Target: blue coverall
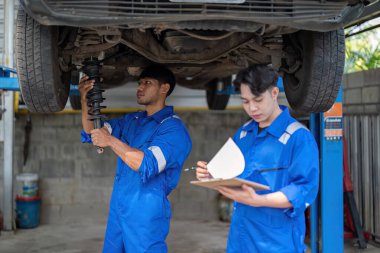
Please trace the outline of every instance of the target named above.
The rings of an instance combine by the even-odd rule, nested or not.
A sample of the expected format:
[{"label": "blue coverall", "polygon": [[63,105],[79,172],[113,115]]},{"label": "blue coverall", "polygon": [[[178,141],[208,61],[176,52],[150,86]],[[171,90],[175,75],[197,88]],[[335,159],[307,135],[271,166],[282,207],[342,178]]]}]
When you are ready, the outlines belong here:
[{"label": "blue coverall", "polygon": [[[104,243],[103,252],[116,253],[126,252],[131,253],[159,253],[168,252],[165,240],[169,231],[169,224],[171,216],[171,210],[167,195],[177,186],[183,164],[190,152],[192,145],[190,137],[186,128],[179,117],[175,115],[171,106],[167,106],[160,111],[150,116],[143,112],[128,114],[121,118],[106,121],[105,125],[112,129],[112,135],[131,146],[144,152],[144,157],[138,172],[133,170],[118,157],[117,162],[117,168],[111,200],[108,221]],[[82,142],[91,142],[91,137],[82,130]]]},{"label": "blue coverall", "polygon": [[305,235],[305,224],[304,211],[315,199],[318,191],[319,177],[319,161],[318,148],[314,138],[311,133],[292,117],[286,107],[281,106],[282,112],[270,125],[258,134],[258,123],[252,120],[241,126],[233,138],[243,153],[246,163],[245,169],[239,177],[267,185],[272,189],[268,191],[257,191],[258,194],[263,194],[280,191],[285,195],[293,207],[287,208],[254,207],[235,202],[227,246],[227,253],[294,253],[305,252],[306,247],[304,243]]}]

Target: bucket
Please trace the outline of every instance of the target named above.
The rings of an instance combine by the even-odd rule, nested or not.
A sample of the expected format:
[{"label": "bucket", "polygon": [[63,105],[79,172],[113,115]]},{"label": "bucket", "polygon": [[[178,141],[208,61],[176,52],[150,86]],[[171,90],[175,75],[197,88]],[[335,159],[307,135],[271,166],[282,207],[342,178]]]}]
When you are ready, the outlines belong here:
[{"label": "bucket", "polygon": [[39,197],[24,198],[20,197],[16,197],[16,214],[17,212],[16,223],[17,227],[22,228],[33,228],[38,226],[40,221],[40,214],[41,198]]},{"label": "bucket", "polygon": [[33,173],[21,173],[23,174],[16,175],[16,196],[27,198],[34,197],[38,196],[38,175]]}]

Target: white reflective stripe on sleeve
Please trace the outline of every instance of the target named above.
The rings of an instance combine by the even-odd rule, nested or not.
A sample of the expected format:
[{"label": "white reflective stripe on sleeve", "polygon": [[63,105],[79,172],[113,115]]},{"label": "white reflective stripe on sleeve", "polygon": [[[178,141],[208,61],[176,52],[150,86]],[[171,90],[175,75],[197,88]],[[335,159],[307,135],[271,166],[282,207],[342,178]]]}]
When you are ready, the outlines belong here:
[{"label": "white reflective stripe on sleeve", "polygon": [[296,131],[301,128],[303,128],[307,130],[308,130],[305,126],[298,122],[294,122],[290,124],[285,131],[291,135]]},{"label": "white reflective stripe on sleeve", "polygon": [[289,139],[291,135],[286,132],[279,138],[279,141],[284,144],[286,144]]},{"label": "white reflective stripe on sleeve", "polygon": [[165,169],[166,165],[166,160],[162,151],[160,147],[156,146],[152,146],[148,148],[148,149],[152,151],[153,154],[157,161],[158,167],[159,174],[161,172]]},{"label": "white reflective stripe on sleeve", "polygon": [[180,117],[176,115],[171,115],[173,116],[170,116],[162,120],[160,123],[161,124],[167,120],[171,118],[181,119],[180,118]]},{"label": "white reflective stripe on sleeve", "polygon": [[108,131],[111,135],[112,133],[112,129],[111,125],[107,122],[104,122],[104,126]]},{"label": "white reflective stripe on sleeve", "polygon": [[305,126],[298,122],[293,122],[287,127],[285,131],[279,139],[279,141],[285,145],[288,141],[293,133],[297,131],[299,129],[303,128],[307,130],[308,130]]}]

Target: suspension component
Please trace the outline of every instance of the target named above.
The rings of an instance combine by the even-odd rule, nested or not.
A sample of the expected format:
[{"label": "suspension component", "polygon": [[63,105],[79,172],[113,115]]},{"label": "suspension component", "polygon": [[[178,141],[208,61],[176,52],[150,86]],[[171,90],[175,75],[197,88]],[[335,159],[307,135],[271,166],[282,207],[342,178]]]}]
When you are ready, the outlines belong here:
[{"label": "suspension component", "polygon": [[95,30],[84,28],[80,28],[80,31],[79,29],[78,34],[76,42],[78,47],[84,47],[92,45],[98,45],[103,43],[103,42],[97,31]]},{"label": "suspension component", "polygon": [[[106,108],[106,106],[99,105],[106,99],[101,94],[105,91],[101,87],[101,79],[100,75],[101,67],[100,61],[97,58],[91,57],[84,60],[82,70],[90,79],[95,81],[93,88],[88,92],[87,97],[88,114],[89,118],[88,119],[94,122],[94,128],[97,129],[101,128],[101,121],[107,118],[101,113],[101,109]],[[97,151],[99,154],[103,153],[104,149],[100,147],[97,147]]]}]

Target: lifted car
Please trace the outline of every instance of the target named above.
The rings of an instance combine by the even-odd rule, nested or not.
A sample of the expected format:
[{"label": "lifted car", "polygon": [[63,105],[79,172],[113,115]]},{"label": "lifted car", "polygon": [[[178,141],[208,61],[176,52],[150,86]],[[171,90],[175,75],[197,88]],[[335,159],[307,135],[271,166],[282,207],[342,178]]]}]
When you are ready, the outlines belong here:
[{"label": "lifted car", "polygon": [[[379,0],[325,0],[321,1],[309,0],[131,0],[118,1],[82,0],[77,1],[53,0],[21,0],[17,20],[16,48],[17,68],[22,95],[28,108],[35,112],[54,112],[62,110],[65,106],[69,95],[70,84],[78,81],[79,72],[85,59],[95,57],[102,62],[103,88],[109,88],[125,84],[136,80],[142,68],[153,62],[165,64],[174,72],[178,80],[178,84],[189,88],[206,90],[209,109],[224,109],[228,102],[229,95],[224,92],[231,83],[231,76],[251,64],[271,64],[283,77],[286,96],[292,108],[301,112],[319,112],[328,110],[334,102],[342,80],[345,58],[345,40],[343,27],[367,20],[380,15]],[[78,98],[71,97],[73,105]]]}]

